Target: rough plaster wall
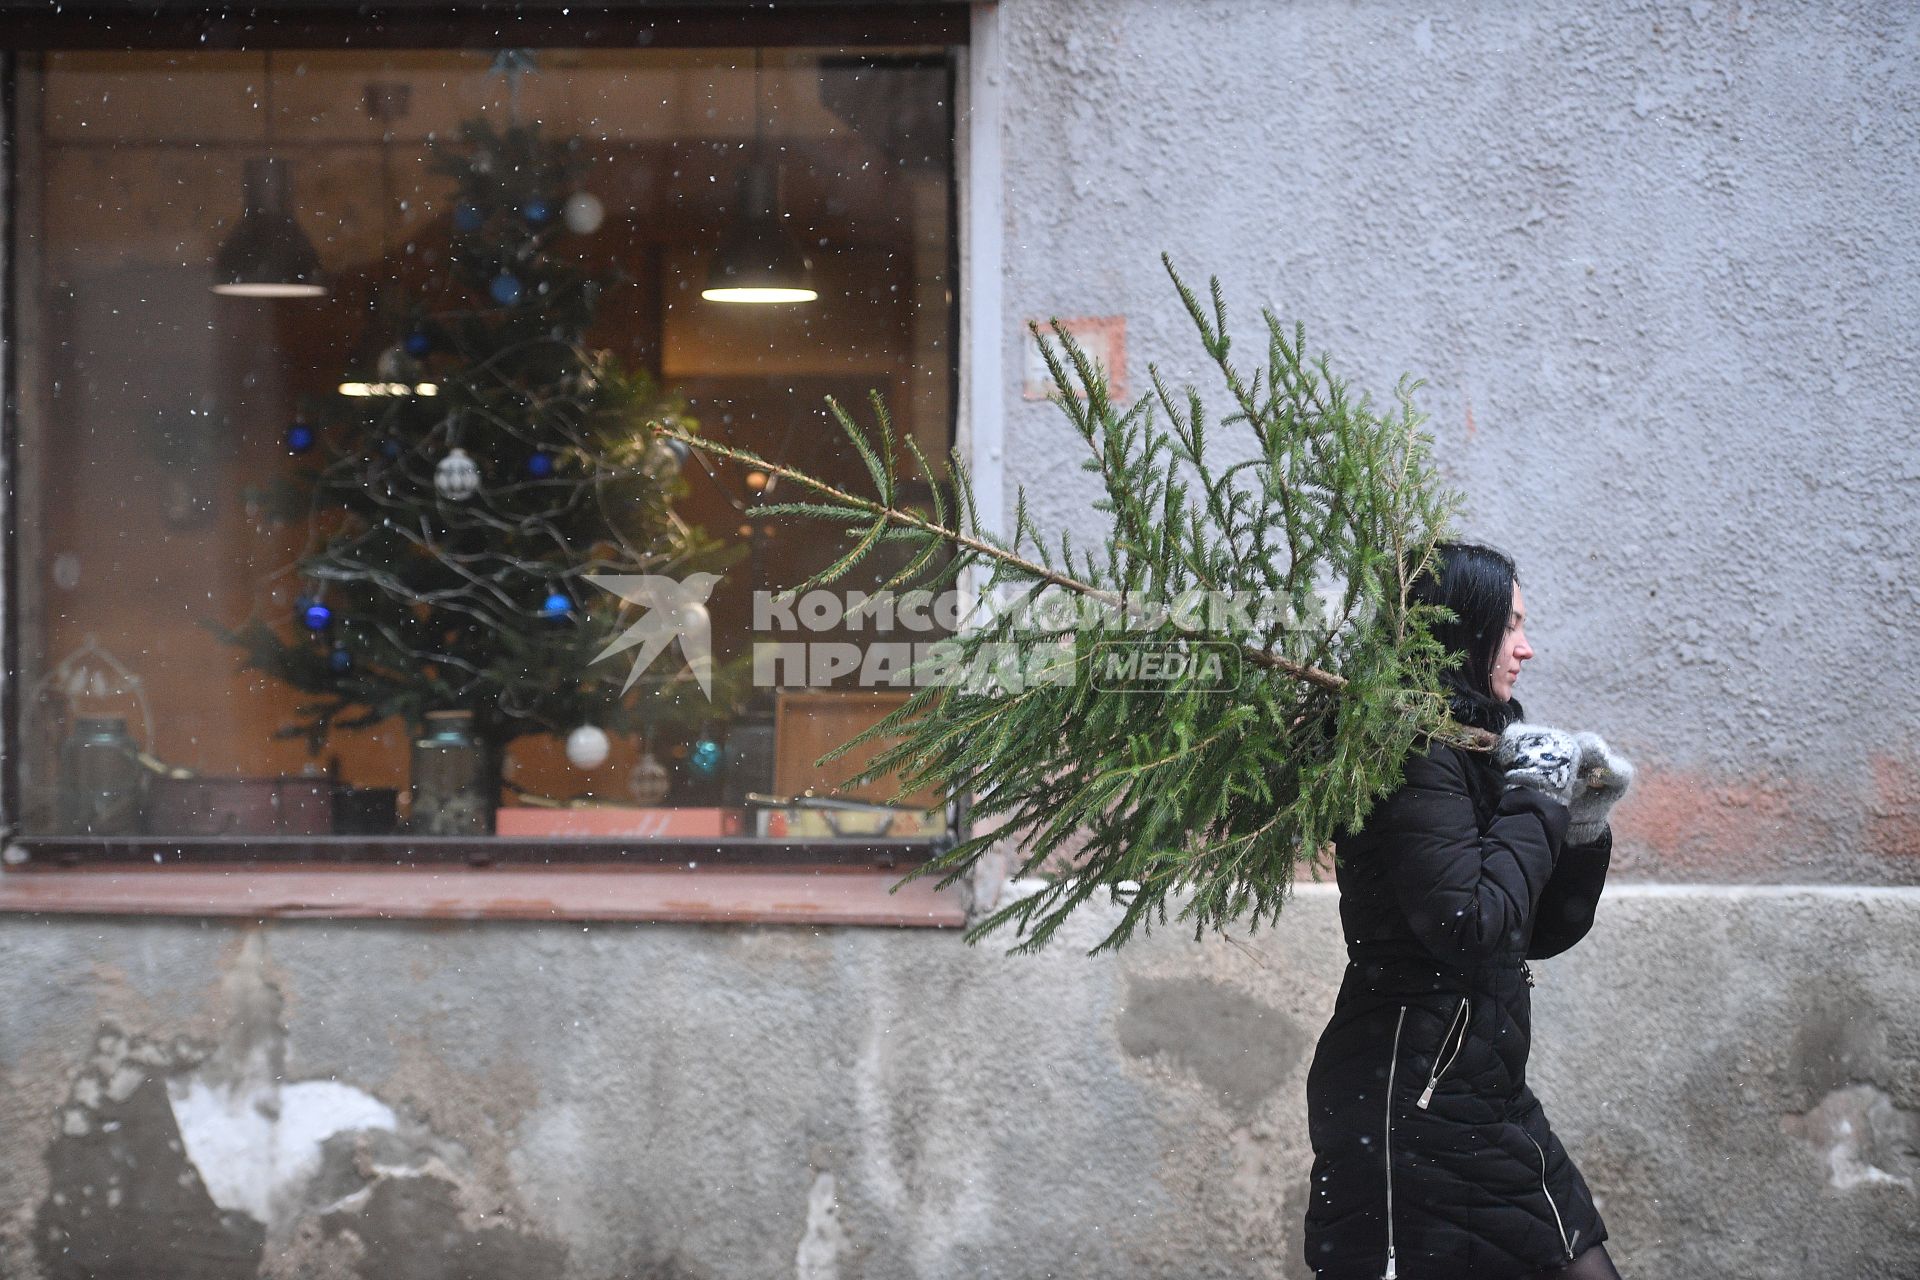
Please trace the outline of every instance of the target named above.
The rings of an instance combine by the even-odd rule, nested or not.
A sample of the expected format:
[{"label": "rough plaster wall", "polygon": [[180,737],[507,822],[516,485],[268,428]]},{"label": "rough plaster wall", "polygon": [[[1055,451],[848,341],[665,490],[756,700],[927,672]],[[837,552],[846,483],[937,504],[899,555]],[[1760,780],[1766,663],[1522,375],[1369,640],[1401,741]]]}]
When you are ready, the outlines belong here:
[{"label": "rough plaster wall", "polygon": [[[1344,964],[1332,893],[1309,885],[1289,907],[1285,929],[1230,943],[1162,932],[1098,961],[1080,955],[1106,932],[1096,911],[1041,957],[1010,959],[945,932],[724,927],[117,922],[0,919],[0,1171],[0,1274],[15,1280],[86,1275],[451,1280],[962,1277],[1297,1277],[1306,1185],[1304,1074]],[[1646,889],[1612,893],[1588,942],[1540,969],[1532,1082],[1598,1194],[1626,1275],[1864,1280],[1920,1273],[1920,987],[1920,889]],[[168,1148],[193,1088],[233,1091],[274,1127],[325,1135],[308,1159],[261,1165],[259,1151],[298,1152],[297,1135],[269,1134],[203,1168]],[[272,1185],[265,1219],[200,1198],[239,1169]],[[79,1270],[43,1239],[50,1220],[88,1242],[93,1269]],[[124,1071],[118,1112],[89,1088],[104,1047]],[[318,1086],[339,1100],[337,1132],[294,1100]],[[117,1131],[75,1136],[69,1112],[84,1097]],[[106,1188],[129,1156],[166,1174]]]},{"label": "rough plaster wall", "polygon": [[[1448,477],[1469,499],[1463,528],[1518,555],[1538,650],[1518,689],[1534,716],[1602,731],[1648,769],[1620,819],[1627,870],[1685,878],[1911,881],[1920,870],[1920,622],[1920,423],[1915,322],[1920,310],[1920,8],[1900,0],[1823,5],[1680,3],[1419,5],[1386,0],[1010,0],[1001,6],[1012,98],[1006,113],[1006,346],[1014,370],[1027,318],[1124,314],[1134,387],[1151,359],[1182,380],[1198,374],[1195,337],[1157,262],[1165,249],[1192,282],[1219,273],[1248,345],[1263,304],[1300,321],[1357,384],[1385,395],[1402,372],[1428,379],[1421,401]],[[1007,489],[1024,482],[1041,523],[1092,541],[1091,490],[1066,421],[1048,406],[1009,397]]]}]

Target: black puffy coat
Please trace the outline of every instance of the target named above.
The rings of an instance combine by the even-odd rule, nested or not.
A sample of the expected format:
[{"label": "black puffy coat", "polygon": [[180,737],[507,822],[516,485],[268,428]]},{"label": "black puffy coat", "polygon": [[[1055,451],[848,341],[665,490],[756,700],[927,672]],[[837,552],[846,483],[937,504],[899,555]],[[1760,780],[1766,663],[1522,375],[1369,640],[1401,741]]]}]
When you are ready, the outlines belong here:
[{"label": "black puffy coat", "polygon": [[1308,1074],[1309,1132],[1314,1154],[1305,1229],[1305,1259],[1318,1277],[1396,1277],[1400,1280],[1509,1280],[1563,1264],[1607,1234],[1584,1180],[1555,1135],[1525,1078],[1530,1042],[1530,958],[1552,957],[1580,940],[1590,928],[1611,855],[1611,830],[1589,845],[1564,847],[1568,808],[1528,788],[1510,787],[1488,756],[1437,744],[1408,758],[1404,785],[1378,804],[1360,831],[1337,840],[1340,914],[1351,960]]}]

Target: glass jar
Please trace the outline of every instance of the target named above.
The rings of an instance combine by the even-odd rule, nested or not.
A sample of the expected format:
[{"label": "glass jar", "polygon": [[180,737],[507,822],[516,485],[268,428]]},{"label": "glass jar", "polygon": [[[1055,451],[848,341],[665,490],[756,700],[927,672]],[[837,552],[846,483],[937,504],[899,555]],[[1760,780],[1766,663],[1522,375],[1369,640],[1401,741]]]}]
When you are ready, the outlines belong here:
[{"label": "glass jar", "polygon": [[123,835],[139,833],[146,772],[123,716],[78,716],[60,749],[58,802],[61,833],[80,835]]},{"label": "glass jar", "polygon": [[408,829],[414,834],[437,836],[492,835],[498,793],[488,764],[489,752],[475,733],[471,710],[441,710],[425,712],[423,729],[413,740],[411,755],[411,811]]}]

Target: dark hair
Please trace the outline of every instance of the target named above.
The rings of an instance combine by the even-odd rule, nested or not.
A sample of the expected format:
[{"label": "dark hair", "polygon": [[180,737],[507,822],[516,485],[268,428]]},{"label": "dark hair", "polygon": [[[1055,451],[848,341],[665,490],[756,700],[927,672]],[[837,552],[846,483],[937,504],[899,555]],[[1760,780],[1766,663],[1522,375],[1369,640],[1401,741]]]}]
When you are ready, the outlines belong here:
[{"label": "dark hair", "polygon": [[1457,658],[1441,677],[1451,696],[1454,719],[1496,733],[1524,715],[1517,700],[1498,701],[1492,694],[1490,677],[1512,610],[1513,589],[1519,578],[1512,557],[1485,545],[1462,542],[1436,543],[1433,559],[1410,586],[1410,601],[1451,609],[1456,619],[1435,623],[1432,633]]}]

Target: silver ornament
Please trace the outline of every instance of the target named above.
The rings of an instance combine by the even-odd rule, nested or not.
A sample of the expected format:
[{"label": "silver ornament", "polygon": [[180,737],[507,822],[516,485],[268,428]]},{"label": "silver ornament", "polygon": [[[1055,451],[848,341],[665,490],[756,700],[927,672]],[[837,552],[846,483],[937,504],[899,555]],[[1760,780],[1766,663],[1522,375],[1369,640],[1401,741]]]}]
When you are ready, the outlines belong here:
[{"label": "silver ornament", "polygon": [[671,775],[649,749],[629,775],[629,792],[638,803],[644,806],[656,805],[665,799],[671,787]]},{"label": "silver ornament", "polygon": [[480,474],[476,462],[462,449],[455,447],[441,461],[435,469],[435,489],[442,498],[457,501],[465,500],[479,490]]},{"label": "silver ornament", "polygon": [[376,375],[379,382],[387,384],[404,384],[410,386],[423,380],[419,361],[410,355],[401,344],[396,343],[382,350],[376,360]]},{"label": "silver ornament", "polygon": [[641,470],[648,477],[664,481],[673,479],[680,471],[685,455],[685,446],[674,448],[679,442],[657,437],[647,445],[641,464]]}]

